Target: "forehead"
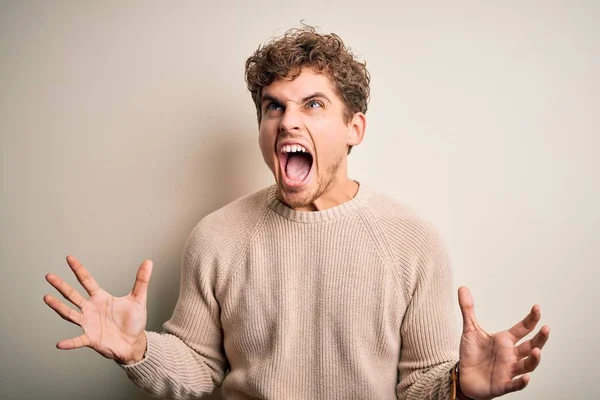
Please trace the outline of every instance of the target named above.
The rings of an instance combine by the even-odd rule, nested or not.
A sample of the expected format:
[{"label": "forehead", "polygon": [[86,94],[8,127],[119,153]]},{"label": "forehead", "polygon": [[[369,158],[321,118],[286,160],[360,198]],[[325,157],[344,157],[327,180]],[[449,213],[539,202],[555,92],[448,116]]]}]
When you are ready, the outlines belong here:
[{"label": "forehead", "polygon": [[262,92],[262,96],[270,96],[287,100],[297,100],[310,95],[316,92],[320,92],[326,95],[332,99],[335,95],[334,87],[329,76],[323,73],[319,73],[309,68],[305,68],[301,72],[294,80],[282,79],[276,80],[267,86],[263,87]]}]

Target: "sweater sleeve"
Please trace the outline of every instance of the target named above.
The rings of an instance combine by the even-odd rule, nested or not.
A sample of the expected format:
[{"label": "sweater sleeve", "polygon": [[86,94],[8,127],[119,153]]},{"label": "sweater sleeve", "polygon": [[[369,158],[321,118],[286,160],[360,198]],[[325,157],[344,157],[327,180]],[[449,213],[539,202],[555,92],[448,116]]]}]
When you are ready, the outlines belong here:
[{"label": "sweater sleeve", "polygon": [[220,319],[220,308],[215,296],[215,290],[218,266],[214,241],[201,222],[192,232],[186,244],[183,257],[179,298],[171,319],[164,324],[162,333],[146,332],[147,347],[144,359],[134,365],[122,365],[131,381],[147,393],[155,397],[174,399],[194,399],[210,393],[222,383],[228,363],[223,348],[223,337]]},{"label": "sweater sleeve", "polygon": [[453,286],[451,268],[447,251],[437,231],[430,225],[423,230],[419,229],[419,238],[414,241],[413,267],[407,275],[408,302],[401,328],[401,345],[399,367],[400,380],[397,389],[397,397],[402,400],[451,400],[452,384],[450,371],[458,359],[456,333],[453,315]]}]

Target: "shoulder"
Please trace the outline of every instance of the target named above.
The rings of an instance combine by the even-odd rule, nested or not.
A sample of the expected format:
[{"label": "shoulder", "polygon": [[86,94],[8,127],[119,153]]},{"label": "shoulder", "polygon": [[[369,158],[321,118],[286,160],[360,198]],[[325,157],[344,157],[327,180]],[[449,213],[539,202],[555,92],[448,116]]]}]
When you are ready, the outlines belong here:
[{"label": "shoulder", "polygon": [[368,209],[370,213],[372,230],[379,233],[378,239],[386,250],[396,270],[403,280],[405,299],[410,299],[418,281],[429,276],[445,276],[450,272],[451,264],[449,254],[439,229],[428,219],[424,217],[412,207],[387,195],[374,192],[370,197]]},{"label": "shoulder", "polygon": [[186,247],[189,249],[201,246],[203,251],[225,253],[236,252],[245,240],[248,240],[263,218],[268,208],[268,198],[269,186],[239,198],[207,215],[198,222],[191,232]]},{"label": "shoulder", "polygon": [[268,203],[267,203],[269,188],[267,187],[241,197],[207,215],[198,223],[197,228],[202,229],[209,229],[214,232],[220,232],[224,233],[234,231],[252,224],[259,220],[268,208]]},{"label": "shoulder", "polygon": [[372,221],[378,228],[394,248],[406,250],[423,256],[432,251],[439,251],[443,246],[443,241],[439,230],[432,222],[417,211],[411,206],[389,195],[378,192],[370,189],[370,193],[368,207]]}]

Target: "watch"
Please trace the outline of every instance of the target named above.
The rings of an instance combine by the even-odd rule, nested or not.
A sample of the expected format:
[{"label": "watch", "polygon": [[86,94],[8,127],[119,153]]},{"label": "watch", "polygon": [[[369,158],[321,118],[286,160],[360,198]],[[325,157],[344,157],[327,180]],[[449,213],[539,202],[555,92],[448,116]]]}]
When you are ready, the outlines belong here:
[{"label": "watch", "polygon": [[455,366],[453,367],[451,372],[452,384],[452,395],[451,399],[454,400],[474,400],[474,399],[467,397],[462,391],[460,387],[459,363],[457,362]]}]

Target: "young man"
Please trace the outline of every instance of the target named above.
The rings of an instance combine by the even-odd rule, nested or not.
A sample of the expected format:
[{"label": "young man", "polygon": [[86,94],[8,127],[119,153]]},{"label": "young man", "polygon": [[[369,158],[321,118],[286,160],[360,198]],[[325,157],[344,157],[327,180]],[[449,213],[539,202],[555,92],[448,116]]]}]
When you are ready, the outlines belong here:
[{"label": "young man", "polygon": [[145,261],[140,267],[132,293],[119,299],[103,291],[75,257],[69,255],[66,260],[91,298],[85,299],[57,276],[49,274],[47,280],[82,311],[78,313],[47,294],[45,302],[65,318],[85,329],[81,336],[57,343],[60,350],[87,346],[122,365],[133,382],[151,395],[179,399],[200,397],[221,384],[224,397],[234,399],[396,399],[489,399],[524,388],[540,360],[541,349],[549,337],[549,327],[544,327],[530,340],[516,344],[533,330],[541,316],[536,305],[524,319],[506,331],[488,335],[476,322],[471,295],[465,287],[458,291],[464,324],[459,350],[455,348],[452,315],[452,280],[447,254],[436,230],[402,205],[347,177],[347,158],[352,147],[361,143],[365,132],[370,79],[364,63],[357,61],[336,35],[321,35],[309,27],[289,32],[256,51],[246,62],[246,80],[257,109],[260,148],[276,184],[240,199],[205,217],[194,229],[187,242],[183,260],[180,296],[172,318],[164,324],[163,333],[146,332],[146,295],[153,262]]}]

